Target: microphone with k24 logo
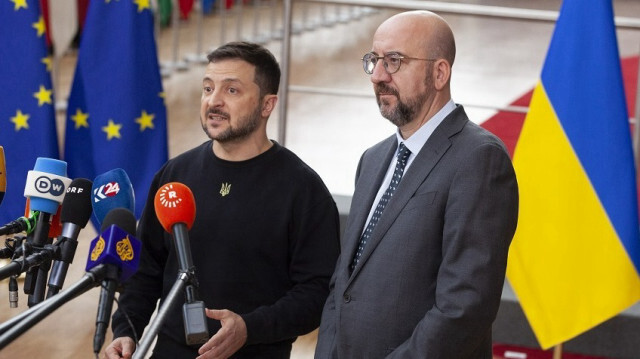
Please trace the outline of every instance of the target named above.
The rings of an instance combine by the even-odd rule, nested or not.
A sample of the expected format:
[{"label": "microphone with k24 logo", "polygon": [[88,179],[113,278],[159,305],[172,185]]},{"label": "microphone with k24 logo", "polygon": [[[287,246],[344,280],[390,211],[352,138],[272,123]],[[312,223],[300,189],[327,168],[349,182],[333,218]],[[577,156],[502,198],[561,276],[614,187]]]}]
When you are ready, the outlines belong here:
[{"label": "microphone with k24 logo", "polygon": [[128,176],[124,170],[120,168],[116,168],[99,175],[94,179],[92,189],[92,204],[95,219],[101,224],[106,215],[112,210],[116,208],[125,208],[133,212],[135,209],[135,200],[133,186]]}]

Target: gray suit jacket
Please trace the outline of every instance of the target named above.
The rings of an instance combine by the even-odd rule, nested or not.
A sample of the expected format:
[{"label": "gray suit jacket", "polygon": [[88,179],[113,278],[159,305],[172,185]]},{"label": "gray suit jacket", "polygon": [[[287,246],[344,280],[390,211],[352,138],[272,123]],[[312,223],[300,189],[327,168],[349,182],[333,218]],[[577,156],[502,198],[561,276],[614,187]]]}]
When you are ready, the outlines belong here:
[{"label": "gray suit jacket", "polygon": [[462,107],[458,106],[438,127],[415,158],[386,207],[365,248],[359,264],[351,275],[349,267],[374,198],[397,146],[395,134],[363,153],[357,170],[355,191],[341,246],[341,255],[331,282],[331,292],[324,307],[315,358],[355,359],[360,358],[491,358],[491,327],[499,305],[504,279],[508,249],[517,224],[518,196],[516,177],[508,154],[500,140],[487,131],[469,121]]}]

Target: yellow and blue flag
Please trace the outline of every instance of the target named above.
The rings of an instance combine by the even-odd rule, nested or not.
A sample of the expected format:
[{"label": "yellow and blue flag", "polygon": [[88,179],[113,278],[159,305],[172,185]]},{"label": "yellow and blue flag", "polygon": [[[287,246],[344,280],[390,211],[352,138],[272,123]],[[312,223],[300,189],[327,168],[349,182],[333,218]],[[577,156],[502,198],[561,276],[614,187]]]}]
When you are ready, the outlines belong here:
[{"label": "yellow and blue flag", "polygon": [[168,158],[166,110],[154,35],[153,17],[148,0],[122,0],[118,1],[91,1],[89,7],[80,44],[78,59],[71,92],[68,103],[64,157],[68,164],[69,177],[93,178],[116,168],[123,168],[133,184],[136,200],[136,216],[140,216],[153,176]]},{"label": "yellow and blue flag", "polygon": [[568,340],[625,310],[640,299],[640,238],[635,165],[616,37],[612,4],[610,0],[564,0],[539,81],[534,90],[530,106],[513,157],[520,190],[520,213],[518,227],[510,250],[507,275],[540,345],[545,349]]},{"label": "yellow and blue flag", "polygon": [[6,161],[7,185],[6,194],[0,212],[0,224],[4,224],[23,215],[25,211],[24,189],[28,171],[33,169],[37,157],[58,158],[59,153],[56,128],[53,91],[50,72],[52,65],[51,58],[47,52],[45,40],[45,23],[40,10],[39,0],[9,0],[0,2],[0,146],[4,147]]}]

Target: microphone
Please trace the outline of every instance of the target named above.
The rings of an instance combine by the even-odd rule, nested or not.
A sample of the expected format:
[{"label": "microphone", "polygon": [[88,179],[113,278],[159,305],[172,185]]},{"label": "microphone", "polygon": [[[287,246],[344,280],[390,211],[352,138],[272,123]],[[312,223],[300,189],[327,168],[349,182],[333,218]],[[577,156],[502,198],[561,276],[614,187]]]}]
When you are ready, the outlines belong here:
[{"label": "microphone", "polygon": [[108,213],[115,208],[124,208],[129,209],[132,213],[135,209],[135,200],[133,186],[128,176],[124,170],[120,168],[116,168],[99,175],[94,179],[92,189],[92,203],[94,215],[94,219],[100,224]]},{"label": "microphone", "polygon": [[199,300],[198,283],[195,274],[195,267],[193,263],[188,235],[188,230],[193,225],[196,210],[194,196],[190,189],[184,183],[172,182],[164,185],[157,192],[154,199],[154,205],[157,218],[164,229],[172,234],[178,259],[180,272],[190,275],[190,283],[185,287],[186,302],[183,308],[183,318],[185,330],[185,338],[188,345],[203,343],[207,341],[209,336],[204,303]]},{"label": "microphone", "polygon": [[[0,350],[41,320],[61,306],[89,290],[108,278],[124,281],[130,277],[137,269],[140,256],[141,242],[123,230],[131,231],[135,230],[135,218],[132,212],[125,209],[115,209],[113,213],[104,218],[106,229],[96,238],[91,243],[86,267],[87,271],[80,281],[58,294],[49,299],[38,304],[0,324]],[[111,309],[111,301],[102,301],[102,292],[99,312],[110,313]],[[106,314],[106,322],[104,326],[102,341],[104,341],[104,333],[108,324],[109,314]],[[108,298],[108,294],[103,297]]]},{"label": "microphone", "polygon": [[8,235],[23,232],[31,233],[35,226],[37,219],[37,214],[35,213],[28,217],[23,216],[17,219],[4,225],[5,226],[0,227],[0,235]]},{"label": "microphone", "polygon": [[2,146],[0,146],[0,204],[2,203],[6,189],[6,164],[5,159],[4,150]]},{"label": "microphone", "polygon": [[91,199],[91,189],[92,183],[89,179],[79,178],[73,180],[67,189],[63,202],[60,217],[62,224],[62,233],[54,245],[60,249],[59,258],[54,261],[49,278],[48,287],[47,298],[57,294],[62,287],[66,276],[69,265],[72,263],[78,243],[77,241],[80,230],[85,227],[88,222],[92,212]]},{"label": "microphone", "polygon": [[[64,197],[66,189],[72,181],[66,177],[67,163],[56,159],[38,157],[33,170],[28,172],[24,195],[29,201],[30,210],[40,212],[31,241],[32,246],[37,249],[51,242],[48,235],[51,225],[51,216],[56,214]],[[26,275],[24,285],[24,292],[29,294],[28,306],[32,306],[43,300],[46,284],[46,277],[51,264],[49,259],[38,266],[32,267]]]},{"label": "microphone", "polygon": [[86,267],[87,272],[99,265],[106,265],[107,269],[106,275],[103,281],[100,295],[96,320],[96,330],[93,344],[95,355],[99,353],[104,343],[111,314],[114,297],[118,284],[127,280],[137,269],[139,262],[141,247],[141,242],[129,233],[135,233],[136,223],[135,217],[131,211],[125,208],[114,208],[104,218],[103,225],[101,229],[102,233],[91,243],[89,256]]},{"label": "microphone", "polygon": [[64,197],[66,189],[72,181],[66,177],[67,163],[63,161],[54,159],[38,157],[33,171],[28,171],[27,180],[25,187],[24,196],[30,198],[30,209],[33,211],[39,211],[52,215],[56,213]]}]

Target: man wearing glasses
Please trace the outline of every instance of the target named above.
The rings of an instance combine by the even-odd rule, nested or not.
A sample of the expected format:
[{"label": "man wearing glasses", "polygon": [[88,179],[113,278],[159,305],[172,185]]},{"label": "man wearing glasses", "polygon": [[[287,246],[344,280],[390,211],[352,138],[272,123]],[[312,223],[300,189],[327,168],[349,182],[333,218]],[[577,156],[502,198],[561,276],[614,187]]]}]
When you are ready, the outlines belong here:
[{"label": "man wearing glasses", "polygon": [[393,16],[380,25],[374,36],[372,50],[362,57],[364,71],[370,75],[381,114],[399,128],[395,134],[366,151],[362,156],[357,170],[355,192],[341,247],[341,254],[330,285],[331,292],[324,308],[315,358],[456,358],[492,358],[491,326],[497,312],[504,280],[508,249],[517,224],[518,192],[515,174],[507,152],[501,141],[469,120],[463,108],[452,101],[450,91],[451,70],[455,55],[454,37],[448,24],[438,15],[424,11],[410,11]]}]

